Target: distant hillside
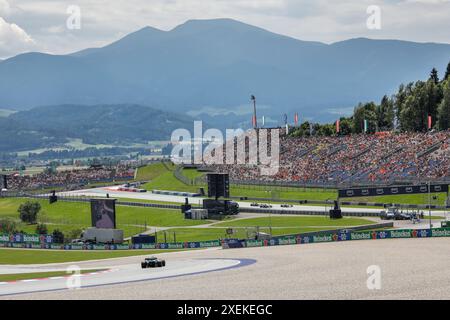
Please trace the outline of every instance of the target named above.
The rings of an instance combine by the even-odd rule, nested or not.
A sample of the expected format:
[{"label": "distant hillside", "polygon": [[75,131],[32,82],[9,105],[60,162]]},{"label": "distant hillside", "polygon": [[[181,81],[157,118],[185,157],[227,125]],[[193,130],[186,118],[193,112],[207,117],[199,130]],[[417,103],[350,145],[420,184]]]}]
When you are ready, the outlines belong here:
[{"label": "distant hillside", "polygon": [[90,106],[68,105],[37,107],[30,110],[15,113],[6,118],[0,118],[0,126],[3,131],[0,137],[0,152],[26,150],[44,147],[53,147],[68,142],[68,139],[82,139],[83,143],[90,144],[102,144],[123,145],[135,143],[145,143],[152,141],[170,140],[171,132],[178,128],[190,129],[193,125],[193,119],[186,116],[181,116],[144,106],[127,104],[125,105],[100,105]]},{"label": "distant hillside", "polygon": [[[352,108],[360,101],[379,101],[384,94],[396,91],[398,84],[422,78],[435,66],[442,73],[450,59],[450,45],[387,40],[354,39],[331,44],[302,41],[273,33],[253,26],[229,19],[189,21],[168,32],[148,27],[131,34],[103,48],[89,49],[66,56],[59,56],[37,53],[23,54],[0,63],[0,105],[21,109],[42,105],[77,104],[109,104],[132,103],[148,105],[182,114],[204,108],[221,109],[234,112],[239,107],[250,114],[249,94],[257,95],[260,114],[281,121],[283,112],[298,111],[302,117],[308,116],[318,120],[335,119],[342,108]],[[250,123],[250,117],[245,116],[246,122]]]}]

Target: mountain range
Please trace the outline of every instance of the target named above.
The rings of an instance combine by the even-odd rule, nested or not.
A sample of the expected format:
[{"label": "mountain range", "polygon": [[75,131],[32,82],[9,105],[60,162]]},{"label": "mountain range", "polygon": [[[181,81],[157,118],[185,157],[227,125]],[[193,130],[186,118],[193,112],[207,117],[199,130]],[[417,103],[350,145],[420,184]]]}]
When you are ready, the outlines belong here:
[{"label": "mountain range", "polygon": [[0,62],[0,109],[24,110],[37,106],[57,105],[138,104],[176,113],[180,115],[189,114],[198,118],[208,119],[209,123],[225,125],[223,115],[228,114],[226,125],[243,122],[250,125],[250,94],[257,96],[258,116],[266,115],[267,121],[282,122],[283,113],[299,112],[301,118],[307,117],[317,121],[328,121],[349,112],[358,102],[379,101],[384,94],[394,93],[399,84],[426,78],[433,66],[442,72],[450,60],[450,44],[420,43],[392,40],[373,40],[361,38],[329,44],[298,40],[230,19],[191,20],[169,31],[146,27],[102,48],[92,48],[67,55],[52,55],[40,53],[25,53]]},{"label": "mountain range", "polygon": [[76,138],[89,145],[109,145],[124,146],[138,143],[145,144],[151,141],[161,141],[170,140],[172,131],[179,128],[184,128],[192,131],[193,119],[187,116],[181,116],[171,113],[144,106],[128,104],[120,105],[96,105],[92,106],[74,105],[65,105],[38,107],[10,114],[6,117],[0,117],[0,127],[2,131],[0,138],[0,152],[8,152],[59,147],[64,145]]}]

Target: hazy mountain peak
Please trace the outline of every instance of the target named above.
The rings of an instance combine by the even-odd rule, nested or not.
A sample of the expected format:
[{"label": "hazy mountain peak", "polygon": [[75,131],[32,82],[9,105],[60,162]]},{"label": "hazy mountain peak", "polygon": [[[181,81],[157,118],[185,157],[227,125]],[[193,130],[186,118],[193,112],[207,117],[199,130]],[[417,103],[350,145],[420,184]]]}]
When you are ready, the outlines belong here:
[{"label": "hazy mountain peak", "polygon": [[154,106],[181,113],[202,109],[206,107],[231,110],[248,104],[250,94],[256,95],[260,104],[266,106],[265,115],[281,118],[280,114],[294,110],[318,121],[332,118],[325,110],[354,107],[360,101],[376,101],[386,94],[392,93],[400,83],[426,78],[434,66],[442,73],[450,60],[450,45],[433,45],[393,40],[372,40],[365,38],[357,38],[329,45],[303,41],[281,35],[231,19],[211,19],[207,20],[190,20],[170,31],[164,31],[150,27],[143,28],[103,48],[86,50],[77,57],[26,55],[0,63],[0,106],[23,109],[39,105],[56,105],[69,103],[94,105],[100,104],[134,103]]},{"label": "hazy mountain peak", "polygon": [[194,19],[188,20],[184,23],[179,25],[173,29],[173,31],[177,30],[186,29],[205,28],[218,27],[224,27],[228,28],[233,27],[245,27],[250,28],[257,29],[257,27],[229,18],[218,18],[216,19]]}]

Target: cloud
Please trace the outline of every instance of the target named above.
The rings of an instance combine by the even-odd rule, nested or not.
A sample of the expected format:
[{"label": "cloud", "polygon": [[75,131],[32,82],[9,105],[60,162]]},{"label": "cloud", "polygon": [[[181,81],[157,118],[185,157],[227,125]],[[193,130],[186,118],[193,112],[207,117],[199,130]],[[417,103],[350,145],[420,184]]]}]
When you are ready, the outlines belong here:
[{"label": "cloud", "polygon": [[11,7],[8,1],[4,0],[0,0],[0,17],[9,15],[11,11]]},{"label": "cloud", "polygon": [[[125,1],[89,0],[0,0],[0,16],[7,17],[9,21],[21,26],[47,52],[60,54],[73,52],[88,47],[103,46],[145,26],[150,26],[165,30],[169,30],[190,19],[231,18],[289,36],[303,40],[319,41],[329,43],[357,37],[396,39],[424,42],[439,42],[450,43],[450,18],[450,0],[265,0],[129,0]],[[377,5],[381,7],[382,15],[382,30],[368,30],[366,24],[368,16],[366,10],[369,5]],[[67,10],[68,5],[78,5],[81,9],[82,30],[67,30],[66,21],[68,17]]]},{"label": "cloud", "polygon": [[36,42],[21,28],[17,25],[13,23],[9,23],[0,17],[0,58],[6,57],[20,53],[26,52],[32,50],[36,48]]}]

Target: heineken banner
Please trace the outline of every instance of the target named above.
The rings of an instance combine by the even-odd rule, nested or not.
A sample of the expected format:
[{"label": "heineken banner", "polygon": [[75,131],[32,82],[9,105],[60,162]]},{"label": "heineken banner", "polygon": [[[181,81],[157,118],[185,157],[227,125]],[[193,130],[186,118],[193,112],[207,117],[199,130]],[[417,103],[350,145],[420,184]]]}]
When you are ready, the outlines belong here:
[{"label": "heineken banner", "polygon": [[25,234],[0,234],[0,243],[10,242],[13,243],[52,243],[53,239],[52,235],[45,235]]},{"label": "heineken banner", "polygon": [[224,242],[223,248],[227,249],[232,248],[255,247],[284,245],[301,244],[332,242],[342,241],[361,240],[393,239],[406,238],[418,238],[441,237],[450,237],[450,228],[440,228],[438,229],[412,229],[400,230],[378,231],[356,232],[332,232],[316,235],[296,235],[280,237],[275,237],[269,240],[230,240],[230,242]]},{"label": "heineken banner", "polygon": [[219,247],[223,244],[218,240],[195,242],[168,243],[150,244],[136,244],[132,245],[124,244],[100,244],[92,245],[68,244],[64,245],[58,244],[53,244],[53,237],[50,235],[9,234],[0,234],[0,246],[3,247],[26,248],[45,249],[79,250],[125,250],[134,249],[138,250],[145,249],[191,249],[202,248]]}]

